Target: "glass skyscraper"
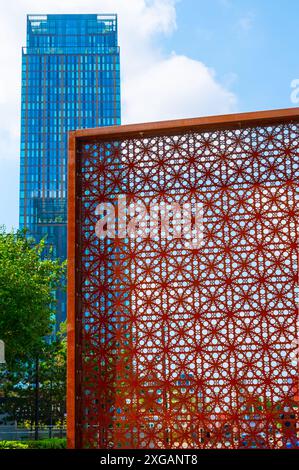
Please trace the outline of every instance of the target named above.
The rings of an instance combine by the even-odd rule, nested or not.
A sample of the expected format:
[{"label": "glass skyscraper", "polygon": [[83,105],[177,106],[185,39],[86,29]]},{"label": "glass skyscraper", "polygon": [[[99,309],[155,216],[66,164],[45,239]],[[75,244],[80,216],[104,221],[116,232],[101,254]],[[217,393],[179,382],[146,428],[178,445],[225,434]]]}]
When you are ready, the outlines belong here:
[{"label": "glass skyscraper", "polygon": [[[38,241],[46,237],[48,247],[52,247],[52,256],[66,259],[67,221],[67,161],[68,131],[76,129],[120,124],[120,73],[116,15],[98,15],[94,14],[74,15],[28,15],[27,20],[27,44],[22,51],[22,98],[21,121],[20,204],[20,228],[27,228],[29,233]],[[65,293],[58,291],[57,322],[65,320],[66,314]]]}]

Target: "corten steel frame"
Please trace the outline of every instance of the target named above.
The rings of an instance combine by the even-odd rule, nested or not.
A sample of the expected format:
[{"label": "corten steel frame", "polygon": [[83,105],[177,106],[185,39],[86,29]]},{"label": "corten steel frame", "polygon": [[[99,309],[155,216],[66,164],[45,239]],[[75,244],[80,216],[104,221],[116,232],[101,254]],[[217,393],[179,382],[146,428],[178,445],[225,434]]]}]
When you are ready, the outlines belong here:
[{"label": "corten steel frame", "polygon": [[[299,138],[299,107],[285,110],[267,111],[75,131],[69,135],[68,224],[68,373],[67,411],[69,447],[192,447],[196,448],[293,447],[298,446],[298,368],[296,357],[298,350],[297,308],[294,294],[298,279],[297,262],[298,209],[295,200],[298,182]],[[97,220],[94,209],[97,204],[126,191],[137,196],[147,191],[153,196],[166,197],[168,193],[180,199],[179,193],[197,196],[203,201],[204,239],[202,249],[182,251],[179,241],[166,242],[138,241],[99,242],[93,230]],[[146,284],[146,276],[150,277],[152,284]],[[90,298],[93,292],[98,300]]]}]

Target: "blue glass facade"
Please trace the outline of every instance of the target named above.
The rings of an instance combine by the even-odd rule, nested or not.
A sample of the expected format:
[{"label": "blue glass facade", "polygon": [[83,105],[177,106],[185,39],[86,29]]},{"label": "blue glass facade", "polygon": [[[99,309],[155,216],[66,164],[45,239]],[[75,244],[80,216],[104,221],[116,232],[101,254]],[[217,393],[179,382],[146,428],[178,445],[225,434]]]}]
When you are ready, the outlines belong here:
[{"label": "blue glass facade", "polygon": [[[21,158],[20,173],[20,228],[26,228],[37,240],[46,237],[48,245],[52,247],[52,256],[66,259],[67,219],[67,153],[68,131],[76,129],[120,124],[120,73],[116,15],[85,15],[28,15],[27,20],[27,43],[22,52]],[[65,293],[58,292],[58,322],[65,319],[66,315]]]}]

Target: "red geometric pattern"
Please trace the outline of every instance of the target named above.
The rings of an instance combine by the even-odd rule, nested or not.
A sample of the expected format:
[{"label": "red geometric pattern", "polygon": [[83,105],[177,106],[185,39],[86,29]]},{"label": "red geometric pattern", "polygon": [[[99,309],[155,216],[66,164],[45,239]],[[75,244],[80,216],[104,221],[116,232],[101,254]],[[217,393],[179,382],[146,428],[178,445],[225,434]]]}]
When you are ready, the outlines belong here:
[{"label": "red geometric pattern", "polygon": [[[79,401],[77,412],[78,429],[81,447],[120,448],[280,448],[298,446],[298,366],[296,358],[298,332],[295,293],[297,282],[297,262],[299,127],[297,122],[217,131],[194,131],[165,135],[104,141],[99,138],[79,145],[78,154],[80,181],[80,287],[78,296],[81,300],[77,314],[79,333],[77,382]],[[203,244],[198,249],[186,249],[182,239],[145,238],[100,240],[94,233],[98,218],[94,211],[99,203],[116,200],[118,194],[125,194],[129,200],[139,199],[148,204],[153,201],[188,203],[201,202],[203,209]]]}]

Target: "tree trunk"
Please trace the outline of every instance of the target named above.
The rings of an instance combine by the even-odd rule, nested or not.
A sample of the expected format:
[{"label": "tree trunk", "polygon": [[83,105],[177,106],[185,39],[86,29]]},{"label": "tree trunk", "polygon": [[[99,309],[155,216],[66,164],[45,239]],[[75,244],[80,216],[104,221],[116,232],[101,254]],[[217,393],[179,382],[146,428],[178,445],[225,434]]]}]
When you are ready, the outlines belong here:
[{"label": "tree trunk", "polygon": [[50,421],[49,436],[50,440],[52,437],[52,431],[53,423],[52,406],[52,379],[51,377],[50,384]]},{"label": "tree trunk", "polygon": [[35,362],[35,440],[39,440],[39,358],[37,354]]}]

